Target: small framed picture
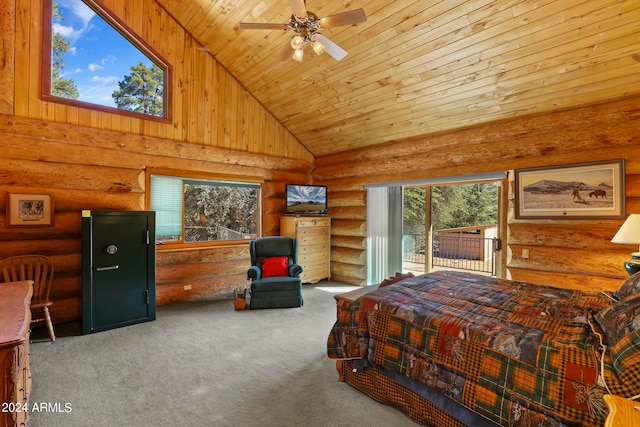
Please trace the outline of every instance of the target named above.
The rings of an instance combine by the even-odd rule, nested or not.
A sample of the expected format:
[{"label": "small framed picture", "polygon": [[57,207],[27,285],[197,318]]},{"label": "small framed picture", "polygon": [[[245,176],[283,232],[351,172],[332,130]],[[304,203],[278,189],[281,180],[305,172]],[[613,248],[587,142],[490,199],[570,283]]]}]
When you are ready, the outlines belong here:
[{"label": "small framed picture", "polygon": [[7,193],[6,218],[6,226],[52,226],[54,218],[54,204],[52,195],[46,194],[16,193]]},{"label": "small framed picture", "polygon": [[554,219],[560,218],[577,219],[623,219],[625,215],[625,182],[624,159],[607,161],[515,170],[516,196],[516,219],[527,218]]}]

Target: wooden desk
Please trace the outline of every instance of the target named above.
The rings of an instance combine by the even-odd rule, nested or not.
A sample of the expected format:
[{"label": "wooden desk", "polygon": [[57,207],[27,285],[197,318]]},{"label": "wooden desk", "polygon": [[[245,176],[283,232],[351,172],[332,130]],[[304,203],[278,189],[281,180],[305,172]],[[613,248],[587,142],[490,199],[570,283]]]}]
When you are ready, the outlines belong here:
[{"label": "wooden desk", "polygon": [[609,414],[605,422],[604,427],[635,427],[640,426],[640,402],[627,399],[614,395],[606,394],[608,395],[604,395],[604,400],[609,409]]},{"label": "wooden desk", "polygon": [[0,375],[0,402],[4,405],[0,414],[0,427],[28,425],[28,399],[31,387],[31,375],[29,363],[29,334],[31,317],[30,306],[32,294],[32,282],[28,281],[0,283],[0,371],[5,375]]}]

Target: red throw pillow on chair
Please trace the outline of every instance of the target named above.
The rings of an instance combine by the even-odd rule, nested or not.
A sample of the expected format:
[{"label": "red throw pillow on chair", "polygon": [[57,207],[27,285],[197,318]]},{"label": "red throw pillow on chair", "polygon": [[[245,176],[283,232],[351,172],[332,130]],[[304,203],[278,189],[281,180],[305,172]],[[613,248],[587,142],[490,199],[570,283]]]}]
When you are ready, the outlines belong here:
[{"label": "red throw pillow on chair", "polygon": [[288,276],[288,256],[280,256],[278,257],[271,257],[264,260],[262,264],[262,277]]}]

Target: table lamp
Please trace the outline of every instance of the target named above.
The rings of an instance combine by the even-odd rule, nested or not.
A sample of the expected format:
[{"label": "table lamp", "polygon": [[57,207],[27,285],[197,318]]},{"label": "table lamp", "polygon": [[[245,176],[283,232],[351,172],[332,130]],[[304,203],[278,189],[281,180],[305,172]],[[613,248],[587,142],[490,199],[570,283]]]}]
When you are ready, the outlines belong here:
[{"label": "table lamp", "polygon": [[[625,244],[631,244],[640,245],[640,214],[630,214],[611,241],[612,243]],[[631,255],[631,259],[629,259],[624,262],[624,266],[629,275],[632,275],[640,270],[640,252],[633,252]]]}]

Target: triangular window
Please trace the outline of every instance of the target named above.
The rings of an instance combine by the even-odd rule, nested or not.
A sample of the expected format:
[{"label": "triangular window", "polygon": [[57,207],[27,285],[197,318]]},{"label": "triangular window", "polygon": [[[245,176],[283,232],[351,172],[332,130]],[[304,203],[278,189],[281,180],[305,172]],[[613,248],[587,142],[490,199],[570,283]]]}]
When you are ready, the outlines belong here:
[{"label": "triangular window", "polygon": [[98,6],[93,0],[45,0],[44,60],[43,79],[43,99],[83,107],[131,115],[168,119],[168,107],[169,66],[151,48],[131,32],[129,28],[116,17]]}]

